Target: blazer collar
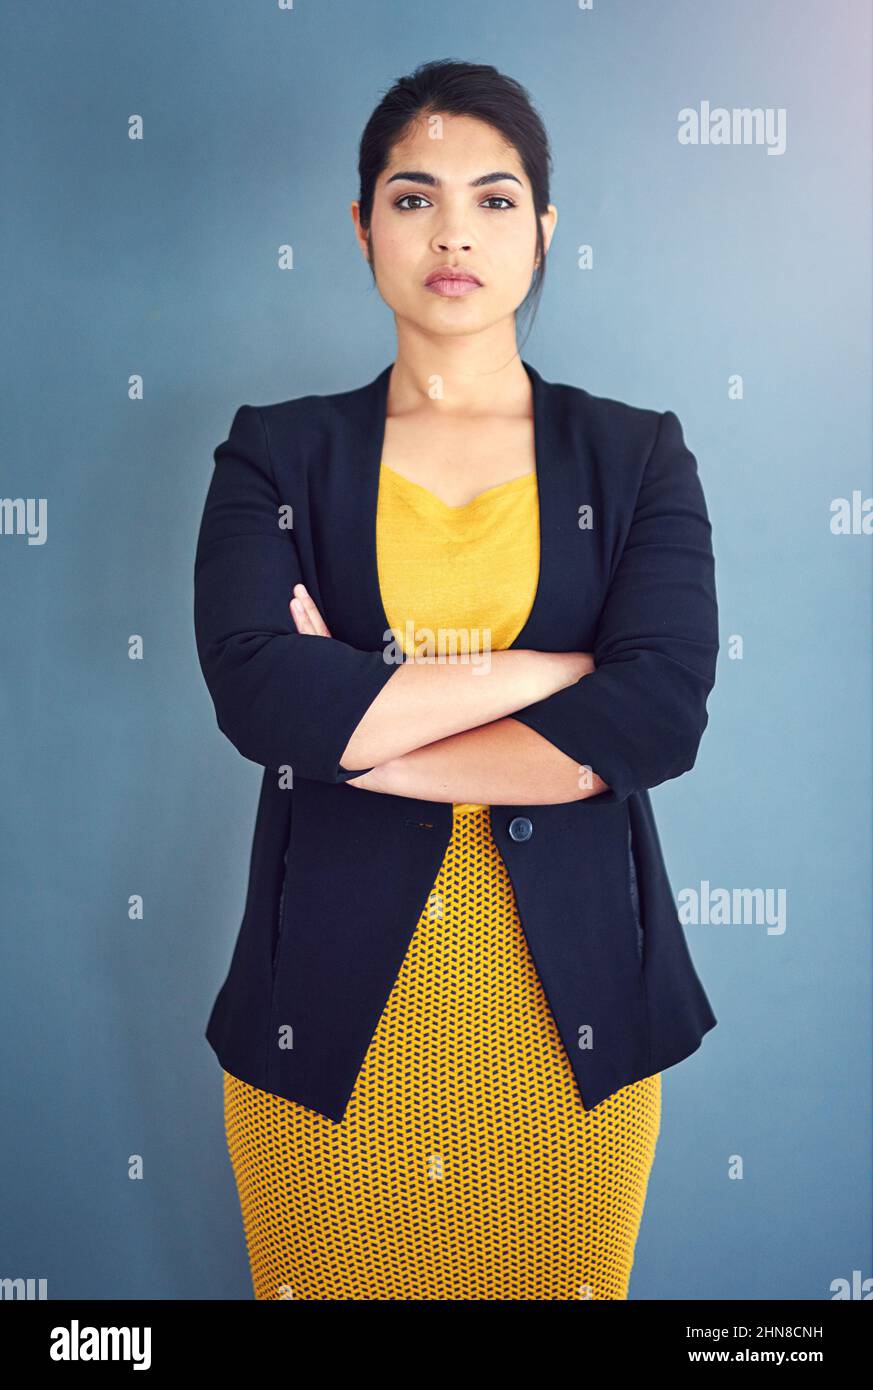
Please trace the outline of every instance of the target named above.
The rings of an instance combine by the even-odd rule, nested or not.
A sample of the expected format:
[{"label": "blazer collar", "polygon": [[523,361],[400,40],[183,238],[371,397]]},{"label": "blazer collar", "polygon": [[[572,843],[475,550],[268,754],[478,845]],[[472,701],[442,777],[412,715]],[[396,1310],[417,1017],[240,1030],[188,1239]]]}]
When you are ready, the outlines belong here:
[{"label": "blazer collar", "polygon": [[[540,565],[535,599],[526,621],[510,646],[517,649],[572,650],[579,621],[579,596],[574,568],[579,556],[578,506],[589,499],[585,488],[579,496],[582,480],[572,454],[573,430],[566,427],[568,388],[545,380],[528,362],[522,361],[532,384],[540,544]],[[391,363],[369,384],[335,398],[335,404],[348,410],[346,442],[355,460],[347,480],[357,497],[345,513],[348,519],[347,541],[338,560],[338,578],[350,641],[369,650],[385,646],[390,625],[382,603],[377,566],[377,505]]]}]

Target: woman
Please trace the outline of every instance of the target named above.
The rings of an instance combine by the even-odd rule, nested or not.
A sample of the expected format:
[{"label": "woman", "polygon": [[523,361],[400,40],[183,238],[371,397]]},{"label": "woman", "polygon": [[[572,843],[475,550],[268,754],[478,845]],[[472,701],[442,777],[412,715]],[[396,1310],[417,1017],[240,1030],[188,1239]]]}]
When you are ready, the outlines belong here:
[{"label": "woman", "polygon": [[[370,119],[360,144],[360,198],[351,206],[359,243],[398,328],[396,362],[361,392],[240,410],[217,459],[196,559],[198,650],[223,729],[243,753],[266,766],[246,920],[207,1034],[224,1064],[226,1127],[257,1299],[625,1299],[660,1123],[661,1069],[691,1052],[715,1021],[677,929],[645,789],[690,767],[703,726],[717,647],[709,522],[678,421],[545,383],[517,354],[516,309],[539,289],[557,215],[548,198],[548,139],[522,88],[490,67],[443,61],[425,65],[390,89]],[[343,500],[355,477],[340,470],[340,453],[379,428],[374,515]],[[593,495],[578,495],[556,452],[596,450],[598,430],[634,464],[591,473]],[[361,652],[368,555],[355,553],[372,525],[379,591],[366,595],[396,653]],[[277,564],[292,565],[286,575],[317,575],[322,604],[299,582],[287,596],[296,639],[276,624]],[[548,602],[594,650],[542,650]],[[293,489],[293,542],[275,528],[284,488]],[[589,424],[556,427],[558,393]],[[293,747],[294,796],[282,785],[284,747]],[[333,869],[310,872],[332,835]],[[568,568],[560,585],[554,557],[559,536]],[[252,897],[282,887],[253,918]],[[535,816],[491,814],[522,802]]]}]

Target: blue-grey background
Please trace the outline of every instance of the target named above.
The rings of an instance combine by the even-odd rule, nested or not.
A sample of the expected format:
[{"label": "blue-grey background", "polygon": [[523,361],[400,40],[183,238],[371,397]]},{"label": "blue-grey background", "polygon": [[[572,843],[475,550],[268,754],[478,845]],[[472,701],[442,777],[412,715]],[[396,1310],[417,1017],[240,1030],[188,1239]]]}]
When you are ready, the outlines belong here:
[{"label": "blue-grey background", "polygon": [[[831,499],[871,493],[871,18],[865,3],[597,0],[591,12],[561,0],[445,0],[439,7],[351,0],[190,4],[79,0],[76,5],[6,5],[2,26],[4,336],[1,495],[48,498],[48,543],[0,535],[3,675],[2,943],[3,1101],[1,1276],[47,1277],[49,1297],[251,1298],[239,1207],[224,1138],[220,1067],[202,1034],[240,923],[260,773],[219,734],[195,655],[191,610],[194,543],[213,459],[237,406],[363,385],[394,358],[394,326],[352,238],[357,142],[370,110],[395,78],[435,56],[490,62],[526,84],[551,133],[559,220],[538,321],[522,352],[545,376],[679,416],[699,465],[714,529],[722,645],[709,725],[694,772],[652,794],[673,887],[786,888],[789,924],[781,937],[753,924],[687,927],[692,954],[720,1022],[695,1055],[664,1074],[663,1122],[631,1284],[631,1298],[829,1299],[831,1279],[870,1274],[871,537],[830,533]],[[788,148],[679,146],[676,113],[700,104],[787,108]],[[145,921],[128,921],[128,895],[144,894]],[[294,245],[294,271],[277,269],[277,246]],[[594,271],[576,268],[581,243],[595,246]],[[145,660],[127,659],[129,634],[143,635]],[[128,400],[130,374],[144,375],[144,401]],[[130,114],[143,115],[145,140],[128,140]],[[728,399],[730,374],[743,374],[745,399]],[[143,1155],[144,1181],[129,1180],[129,1155]],[[743,1180],[728,1179],[731,1155],[743,1157]]]}]

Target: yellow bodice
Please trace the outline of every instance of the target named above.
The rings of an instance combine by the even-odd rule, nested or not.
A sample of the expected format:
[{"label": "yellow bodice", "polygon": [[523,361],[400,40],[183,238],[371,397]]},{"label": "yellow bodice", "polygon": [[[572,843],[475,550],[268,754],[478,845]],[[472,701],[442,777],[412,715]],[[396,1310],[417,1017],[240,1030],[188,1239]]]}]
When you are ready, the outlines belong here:
[{"label": "yellow bodice", "polygon": [[[451,654],[487,668],[487,652],[507,649],[520,632],[532,608],[538,582],[540,555],[539,514],[536,473],[531,472],[485,490],[463,506],[453,507],[383,463],[380,469],[377,515],[377,565],[383,608],[407,659],[415,652],[446,658]],[[454,813],[481,810],[483,803],[453,803]]]}]

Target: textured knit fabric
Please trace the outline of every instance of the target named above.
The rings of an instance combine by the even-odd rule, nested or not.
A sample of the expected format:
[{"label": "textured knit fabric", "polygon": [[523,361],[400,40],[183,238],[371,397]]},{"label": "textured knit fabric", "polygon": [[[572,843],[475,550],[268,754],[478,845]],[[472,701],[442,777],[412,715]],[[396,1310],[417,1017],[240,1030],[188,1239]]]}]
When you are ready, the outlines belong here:
[{"label": "textured knit fabric", "polygon": [[[507,869],[491,835],[488,806],[462,802],[454,805],[452,837],[340,1123],[224,1073],[226,1133],[241,1205],[255,1295],[257,1299],[463,1300],[625,1299],[660,1124],[662,1079],[658,1073],[626,1087],[586,1112],[527,945]],[[538,578],[539,539],[536,478],[532,473],[488,489],[464,507],[449,507],[428,490],[382,465],[377,520],[379,575],[385,611],[407,654],[449,630],[470,633],[470,646],[500,650],[511,644],[531,608]]]}]

